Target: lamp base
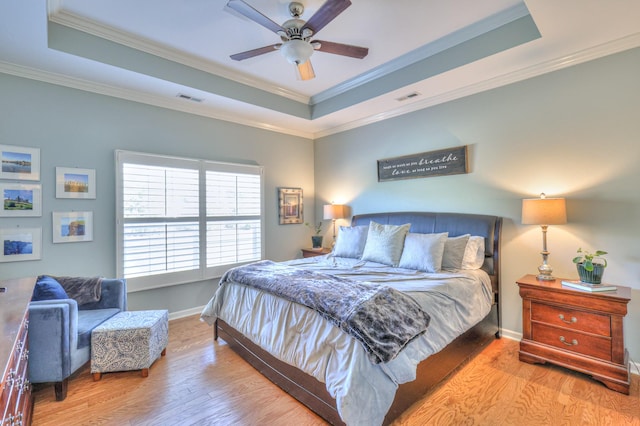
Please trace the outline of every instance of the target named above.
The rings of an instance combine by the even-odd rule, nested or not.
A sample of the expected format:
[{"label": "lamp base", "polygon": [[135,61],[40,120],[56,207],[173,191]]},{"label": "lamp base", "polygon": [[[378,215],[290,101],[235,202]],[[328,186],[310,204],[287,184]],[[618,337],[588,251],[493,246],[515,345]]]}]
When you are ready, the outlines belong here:
[{"label": "lamp base", "polygon": [[552,267],[548,263],[548,257],[549,253],[546,248],[546,233],[547,232],[543,231],[543,250],[541,253],[543,259],[543,263],[538,267],[539,274],[537,275],[537,279],[541,281],[553,281],[556,279],[552,275],[552,271],[553,271]]},{"label": "lamp base", "polygon": [[538,274],[536,278],[541,281],[553,281],[556,279],[553,276],[544,274]]}]

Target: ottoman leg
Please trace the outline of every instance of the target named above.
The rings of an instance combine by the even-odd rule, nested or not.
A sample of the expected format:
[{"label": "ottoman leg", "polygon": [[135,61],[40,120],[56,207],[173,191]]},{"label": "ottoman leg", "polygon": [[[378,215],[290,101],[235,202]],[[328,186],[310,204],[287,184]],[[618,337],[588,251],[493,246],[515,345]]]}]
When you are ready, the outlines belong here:
[{"label": "ottoman leg", "polygon": [[98,381],[101,380],[101,374],[100,372],[97,372],[93,373],[93,379],[94,381]]},{"label": "ottoman leg", "polygon": [[161,353],[161,356],[165,356],[166,354],[166,349],[165,347]]},{"label": "ottoman leg", "polygon": [[148,377],[149,373],[149,369],[147,368],[143,368],[141,371],[142,378],[143,377]]}]

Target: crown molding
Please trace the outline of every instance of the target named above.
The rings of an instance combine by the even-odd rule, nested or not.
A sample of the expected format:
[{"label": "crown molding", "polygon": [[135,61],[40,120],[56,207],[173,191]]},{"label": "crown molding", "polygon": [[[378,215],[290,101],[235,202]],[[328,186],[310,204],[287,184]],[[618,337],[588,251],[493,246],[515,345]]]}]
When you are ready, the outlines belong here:
[{"label": "crown molding", "polygon": [[47,0],[47,15],[50,16],[56,13],[63,8],[62,7],[63,0]]},{"label": "crown molding", "polygon": [[189,55],[176,49],[118,30],[95,21],[64,10],[60,6],[63,0],[49,0],[49,21],[122,45],[218,76],[254,88],[258,89],[302,103],[309,104],[310,100],[308,96],[268,83],[263,80],[252,78],[225,67],[210,62],[193,55]]},{"label": "crown molding", "polygon": [[0,61],[0,72],[20,77],[103,95],[168,109],[256,128],[309,139],[313,139],[313,133],[300,131],[293,129],[274,125],[260,120],[243,117],[216,109],[209,108],[177,98],[172,98],[144,93],[134,90],[120,88],[110,85],[97,83],[65,75],[40,70],[6,62]]},{"label": "crown molding", "polygon": [[335,127],[314,133],[313,139],[324,137],[396,117],[447,102],[489,90],[583,63],[640,46],[640,32],[574,53],[508,73],[434,96],[423,98],[395,109],[376,114]]}]

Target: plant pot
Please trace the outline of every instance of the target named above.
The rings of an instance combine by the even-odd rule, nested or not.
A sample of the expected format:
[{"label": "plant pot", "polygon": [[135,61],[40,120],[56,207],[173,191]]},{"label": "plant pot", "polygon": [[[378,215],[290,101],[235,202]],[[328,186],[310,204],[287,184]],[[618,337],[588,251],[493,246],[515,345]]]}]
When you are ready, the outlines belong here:
[{"label": "plant pot", "polygon": [[317,235],[311,237],[312,243],[312,248],[322,248],[322,246],[323,236],[319,236]]},{"label": "plant pot", "polygon": [[593,270],[589,271],[585,269],[583,263],[578,263],[577,266],[578,273],[581,281],[585,283],[594,284],[600,284],[601,282],[605,267],[604,265],[597,263],[593,263]]}]

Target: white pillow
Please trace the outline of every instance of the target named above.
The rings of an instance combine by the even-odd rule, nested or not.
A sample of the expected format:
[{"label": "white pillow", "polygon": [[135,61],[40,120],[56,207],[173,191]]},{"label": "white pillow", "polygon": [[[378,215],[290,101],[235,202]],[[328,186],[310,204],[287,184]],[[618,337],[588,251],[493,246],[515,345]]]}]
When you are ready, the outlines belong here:
[{"label": "white pillow", "polygon": [[462,269],[480,269],[484,263],[485,255],[485,250],[484,237],[478,236],[470,236],[466,246],[461,266]]},{"label": "white pillow", "polygon": [[404,246],[398,267],[433,273],[440,271],[444,252],[445,243],[447,239],[448,233],[427,234],[409,233],[405,237]]},{"label": "white pillow", "polygon": [[445,243],[442,265],[442,269],[460,269],[462,265],[462,262],[466,248],[467,243],[470,237],[470,233],[455,237],[449,237]]},{"label": "white pillow", "polygon": [[340,226],[335,245],[333,251],[332,256],[350,258],[361,258],[364,249],[368,231],[368,226]]},{"label": "white pillow", "polygon": [[411,224],[397,225],[382,225],[375,222],[371,221],[364,250],[362,257],[363,260],[375,262],[397,267],[401,256],[405,239]]}]

